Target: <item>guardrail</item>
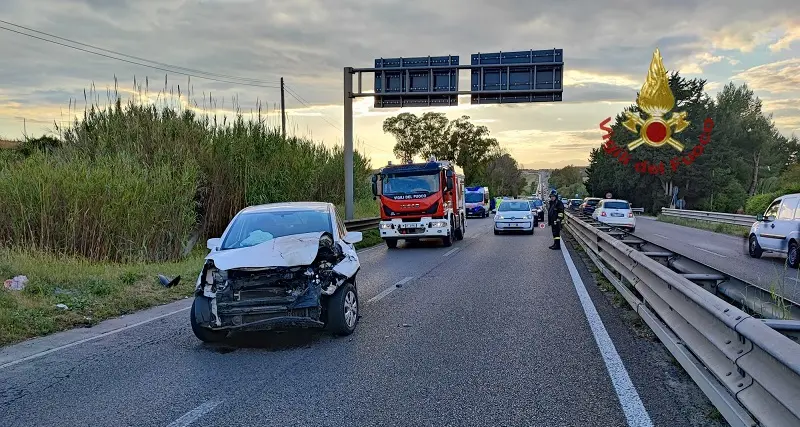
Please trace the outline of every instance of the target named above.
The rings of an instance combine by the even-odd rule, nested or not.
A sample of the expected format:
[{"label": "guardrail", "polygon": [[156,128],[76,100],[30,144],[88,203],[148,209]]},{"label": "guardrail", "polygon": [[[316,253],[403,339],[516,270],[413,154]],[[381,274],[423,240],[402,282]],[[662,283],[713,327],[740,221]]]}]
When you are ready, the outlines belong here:
[{"label": "guardrail", "polygon": [[[731,305],[691,281],[688,274],[680,274],[655,260],[660,254],[641,252],[628,245],[638,245],[645,242],[620,231],[607,233],[580,217],[567,212],[566,231],[577,240],[594,263],[655,333],[732,426],[800,426],[800,344],[772,328],[768,323],[758,319]],[[619,240],[611,235],[623,235]]]},{"label": "guardrail", "polygon": [[631,208],[631,211],[635,213],[644,213],[644,208]]},{"label": "guardrail", "polygon": [[359,219],[344,221],[345,226],[348,231],[364,231],[376,228],[378,227],[380,221],[380,217],[375,217],[373,218],[369,218]]},{"label": "guardrail", "polygon": [[750,227],[756,220],[755,216],[736,214],[714,212],[690,210],[685,210],[666,208],[662,208],[662,215],[680,218],[699,220],[743,226]]}]

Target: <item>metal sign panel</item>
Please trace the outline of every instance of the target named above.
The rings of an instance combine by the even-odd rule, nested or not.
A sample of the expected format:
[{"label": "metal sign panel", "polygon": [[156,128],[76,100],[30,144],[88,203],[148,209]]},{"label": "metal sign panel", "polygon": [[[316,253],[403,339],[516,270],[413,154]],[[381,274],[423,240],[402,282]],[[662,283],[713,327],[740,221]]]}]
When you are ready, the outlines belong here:
[{"label": "metal sign panel", "polygon": [[[479,104],[543,102],[562,102],[563,86],[563,49],[548,49],[511,52],[481,53],[471,55],[471,64],[474,68],[471,73],[471,104]],[[490,91],[490,93],[480,93]]]},{"label": "metal sign panel", "polygon": [[[389,58],[375,59],[375,108],[392,108],[422,106],[451,106],[458,105],[458,95],[451,92],[458,92],[458,72],[459,58],[455,56],[441,56],[437,57]],[[448,94],[436,94],[436,92],[445,92]]]}]

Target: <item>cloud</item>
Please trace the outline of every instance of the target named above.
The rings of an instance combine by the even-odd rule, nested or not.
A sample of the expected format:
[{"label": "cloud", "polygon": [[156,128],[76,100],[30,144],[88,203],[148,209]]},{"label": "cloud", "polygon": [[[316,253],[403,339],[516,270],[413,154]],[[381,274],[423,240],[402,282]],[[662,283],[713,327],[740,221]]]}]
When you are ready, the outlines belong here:
[{"label": "cloud", "polygon": [[738,80],[746,82],[752,89],[773,93],[800,92],[800,58],[789,59],[757,66],[746,70],[732,77],[732,80]]},{"label": "cloud", "polygon": [[[219,114],[233,114],[237,107],[249,113],[259,100],[273,120],[280,97],[278,80],[284,76],[288,89],[286,103],[293,128],[326,141],[341,141],[343,85],[343,66],[370,67],[376,58],[458,54],[464,64],[471,53],[563,47],[565,55],[564,102],[535,105],[472,106],[466,96],[459,107],[403,110],[408,112],[443,111],[452,119],[465,113],[494,132],[535,129],[553,133],[534,137],[537,147],[517,148],[521,163],[553,158],[579,160],[580,135],[567,133],[590,127],[632,103],[644,80],[654,47],[660,49],[667,67],[689,74],[755,60],[737,52],[788,54],[798,36],[788,17],[800,16],[800,2],[793,0],[766,0],[756,5],[749,0],[732,0],[715,4],[693,0],[631,2],[623,0],[573,0],[569,3],[504,0],[482,3],[481,7],[465,7],[463,0],[438,0],[435,7],[422,0],[338,0],[334,2],[322,0],[195,0],[2,0],[0,6],[2,19],[118,52],[184,67],[193,77],[114,60],[0,30],[0,132],[13,137],[21,129],[15,116],[41,121],[59,120],[73,98],[83,108],[83,90],[95,82],[101,99],[117,77],[120,86],[133,90],[133,77],[152,92],[193,89],[181,106]],[[365,141],[370,154],[382,161],[391,154],[392,138],[382,133],[380,123],[386,117],[399,113],[396,109],[375,110],[369,97],[354,101],[355,133]],[[773,89],[796,85],[797,79],[782,85],[752,68],[742,74]],[[210,72],[228,83],[199,78],[200,71]],[[469,86],[469,72],[461,73],[461,88]],[[363,90],[371,90],[371,76],[364,75]],[[246,78],[253,87],[234,77]]]}]

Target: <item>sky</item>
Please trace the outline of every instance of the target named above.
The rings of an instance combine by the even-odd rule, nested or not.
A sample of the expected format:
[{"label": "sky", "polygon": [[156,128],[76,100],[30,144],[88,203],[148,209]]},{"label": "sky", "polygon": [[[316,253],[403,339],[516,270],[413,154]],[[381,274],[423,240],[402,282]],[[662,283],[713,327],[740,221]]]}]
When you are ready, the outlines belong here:
[{"label": "sky", "polygon": [[[139,102],[161,102],[167,98],[173,105],[223,116],[238,108],[248,116],[260,104],[269,121],[279,126],[280,78],[285,78],[288,133],[333,145],[342,144],[343,102],[343,67],[372,67],[376,58],[456,55],[466,64],[473,53],[561,48],[564,52],[564,101],[556,103],[471,106],[466,96],[457,107],[435,108],[373,109],[371,97],[354,100],[355,148],[367,154],[375,167],[393,159],[394,137],[381,131],[382,120],[402,112],[442,111],[452,119],[468,114],[474,123],[487,126],[495,138],[526,168],[537,169],[587,164],[590,150],[603,144],[598,123],[634,102],[655,48],[660,48],[666,69],[708,80],[707,92],[712,96],[728,82],[749,84],[784,135],[800,134],[800,0],[674,0],[670,1],[590,0],[531,1],[527,0],[358,0],[1,0],[0,26],[66,44],[71,43],[10,25],[14,24],[100,48],[103,55],[126,54],[129,62],[159,61],[168,72],[80,51],[0,28],[0,139],[15,139],[54,131],[54,122],[65,123],[85,108],[85,90],[95,87],[94,99],[104,105],[116,81],[119,92]],[[469,86],[469,71],[461,71],[460,89]],[[371,90],[372,75],[363,74],[363,91]],[[199,78],[195,70],[215,77],[218,81]],[[158,94],[166,86],[170,95]],[[196,74],[192,79],[179,73]]]}]

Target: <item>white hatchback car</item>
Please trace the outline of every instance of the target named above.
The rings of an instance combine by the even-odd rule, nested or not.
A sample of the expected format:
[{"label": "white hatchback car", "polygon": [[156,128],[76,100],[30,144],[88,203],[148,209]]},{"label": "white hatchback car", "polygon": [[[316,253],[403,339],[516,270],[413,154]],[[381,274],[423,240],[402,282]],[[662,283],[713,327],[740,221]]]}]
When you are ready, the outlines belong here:
[{"label": "white hatchback car", "polygon": [[757,220],[751,227],[749,238],[749,255],[755,258],[759,258],[765,252],[781,253],[787,255],[787,264],[793,268],[797,268],[800,263],[800,193],[795,193],[776,198],[769,206],[763,215],[758,215]]},{"label": "white hatchback car", "polygon": [[593,219],[604,224],[617,227],[626,228],[633,232],[635,231],[635,217],[628,201],[619,199],[601,199],[598,203],[592,215]]},{"label": "white hatchback car", "polygon": [[531,205],[528,200],[520,199],[509,199],[502,201],[496,210],[496,214],[494,218],[494,234],[497,235],[504,231],[523,231],[530,235],[534,234],[536,220],[532,211]]},{"label": "white hatchback car", "polygon": [[299,202],[262,205],[245,208],[235,215],[220,238],[209,239],[207,245],[210,250],[196,284],[194,301],[190,314],[191,327],[196,337],[205,342],[221,341],[232,331],[281,329],[289,327],[326,328],[335,334],[348,336],[355,330],[359,313],[356,279],[360,264],[354,245],[363,239],[361,232],[347,232],[332,203]]}]

